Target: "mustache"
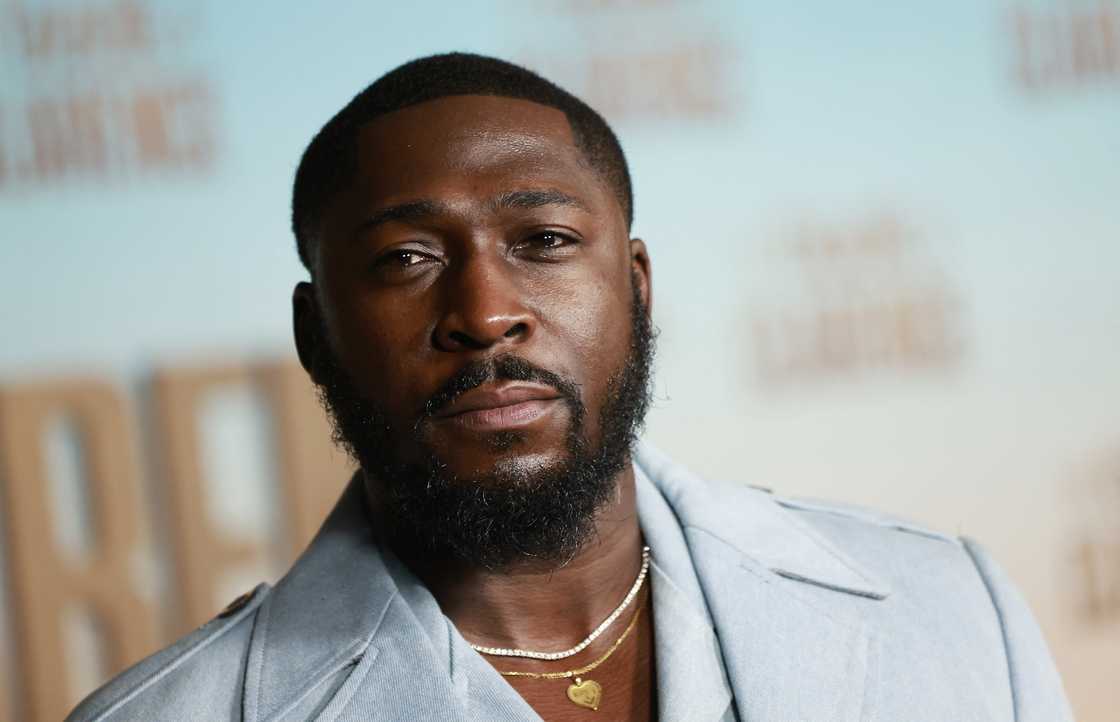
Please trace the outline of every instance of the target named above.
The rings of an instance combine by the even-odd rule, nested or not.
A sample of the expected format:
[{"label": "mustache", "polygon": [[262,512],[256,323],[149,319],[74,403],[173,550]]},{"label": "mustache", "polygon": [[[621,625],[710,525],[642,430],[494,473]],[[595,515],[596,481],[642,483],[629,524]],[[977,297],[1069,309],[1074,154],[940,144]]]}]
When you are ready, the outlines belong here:
[{"label": "mustache", "polygon": [[574,410],[579,411],[583,408],[578,385],[574,381],[542,368],[518,356],[511,354],[505,354],[485,359],[477,359],[466,364],[445,382],[425,403],[421,418],[429,418],[453,402],[461,395],[484,384],[500,381],[526,381],[548,386],[556,390]]}]

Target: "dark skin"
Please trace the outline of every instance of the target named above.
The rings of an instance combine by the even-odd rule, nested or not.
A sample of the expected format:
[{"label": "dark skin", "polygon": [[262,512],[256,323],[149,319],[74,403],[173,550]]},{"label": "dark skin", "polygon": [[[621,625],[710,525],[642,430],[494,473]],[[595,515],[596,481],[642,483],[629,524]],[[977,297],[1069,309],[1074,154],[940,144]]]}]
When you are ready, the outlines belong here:
[{"label": "dark skin", "polygon": [[[297,349],[303,366],[312,374],[323,324],[336,356],[363,393],[386,411],[394,424],[411,424],[427,399],[470,360],[510,353],[576,381],[587,410],[586,435],[596,442],[608,378],[622,366],[628,352],[632,282],[650,308],[650,263],[644,242],[630,238],[620,201],[575,145],[568,121],[561,111],[528,101],[485,96],[453,96],[419,104],[375,119],[359,132],[359,167],[351,187],[332,202],[324,215],[314,259],[314,282],[298,284],[293,297]],[[639,570],[642,539],[637,517],[633,473],[629,465],[617,475],[617,495],[597,516],[592,540],[569,563],[559,566],[526,560],[498,572],[467,566],[450,559],[415,558],[405,549],[395,550],[428,586],[443,610],[468,640],[486,646],[552,650],[571,648],[603,620],[623,598]],[[598,681],[605,691],[598,713],[575,706],[566,697],[567,680],[506,679],[547,720],[652,719],[656,717],[652,617],[646,586],[638,600],[645,603],[637,628],[606,663],[584,677]],[[521,442],[509,448],[487,442],[495,432],[493,417],[480,424],[442,420],[431,424],[427,439],[459,477],[467,479],[503,469],[550,465],[565,459],[569,410],[541,389],[530,422],[517,421]],[[567,671],[599,658],[622,633],[637,604],[591,646],[574,657],[554,662],[486,657],[499,671]],[[367,475],[367,493],[375,516],[379,505],[378,481]],[[399,453],[414,460],[421,450],[402,448]]]}]

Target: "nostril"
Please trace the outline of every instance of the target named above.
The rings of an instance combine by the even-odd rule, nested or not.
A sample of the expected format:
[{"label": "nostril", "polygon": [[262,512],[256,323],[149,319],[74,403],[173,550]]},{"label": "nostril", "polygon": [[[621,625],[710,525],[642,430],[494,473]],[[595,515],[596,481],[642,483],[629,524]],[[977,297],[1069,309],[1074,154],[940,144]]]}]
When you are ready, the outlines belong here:
[{"label": "nostril", "polygon": [[449,338],[453,343],[465,348],[474,349],[481,349],[486,347],[486,344],[477,340],[465,333],[458,331],[450,331]]},{"label": "nostril", "polygon": [[519,322],[507,330],[503,335],[507,338],[511,338],[525,334],[527,330],[527,326],[524,322]]}]

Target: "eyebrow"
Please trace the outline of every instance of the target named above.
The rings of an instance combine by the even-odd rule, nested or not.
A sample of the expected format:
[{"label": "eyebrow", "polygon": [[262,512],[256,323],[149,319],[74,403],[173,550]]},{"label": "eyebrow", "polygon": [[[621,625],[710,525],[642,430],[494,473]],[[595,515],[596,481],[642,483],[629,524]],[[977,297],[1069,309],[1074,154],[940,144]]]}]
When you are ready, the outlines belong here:
[{"label": "eyebrow", "polygon": [[[362,221],[355,230],[355,234],[363,232],[391,222],[403,222],[427,220],[442,215],[449,215],[453,211],[447,204],[428,199],[420,199],[382,208],[373,212]],[[493,211],[512,209],[528,210],[553,205],[573,207],[590,212],[587,204],[580,199],[556,189],[527,189],[506,192],[499,195],[489,201],[487,205]]]},{"label": "eyebrow", "polygon": [[550,205],[556,205],[574,207],[590,213],[586,203],[576,197],[555,189],[531,189],[525,190],[511,191],[500,195],[492,201],[492,205],[496,210],[507,209],[532,209]]},{"label": "eyebrow", "polygon": [[418,221],[449,213],[450,209],[444,204],[430,200],[416,200],[383,208],[375,211],[363,220],[355,230],[356,234],[390,222],[399,221]]}]

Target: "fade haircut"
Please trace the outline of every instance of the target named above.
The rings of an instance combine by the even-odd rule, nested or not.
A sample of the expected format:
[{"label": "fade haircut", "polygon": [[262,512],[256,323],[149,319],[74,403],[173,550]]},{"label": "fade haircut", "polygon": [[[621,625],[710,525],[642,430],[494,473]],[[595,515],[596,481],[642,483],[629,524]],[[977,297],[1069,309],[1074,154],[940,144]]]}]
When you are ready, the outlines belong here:
[{"label": "fade haircut", "polygon": [[553,83],[522,67],[496,58],[464,53],[451,53],[420,58],[402,65],[382,76],[357,95],[318,132],[304,152],[295,176],[292,205],[292,225],[301,262],[314,274],[314,250],[322,215],[331,199],[348,185],[357,169],[357,134],[362,127],[379,116],[430,100],[457,95],[484,95],[522,99],[561,110],[567,118],[576,144],[593,170],[599,174],[616,196],[629,226],[633,223],[633,202],[630,175],[620,143],[604,119],[585,103]]}]

